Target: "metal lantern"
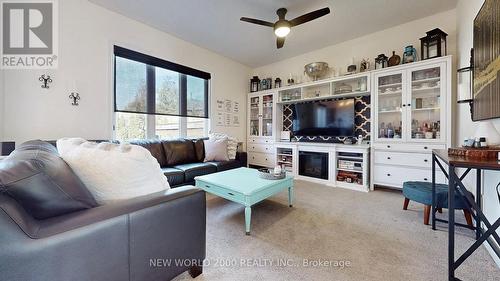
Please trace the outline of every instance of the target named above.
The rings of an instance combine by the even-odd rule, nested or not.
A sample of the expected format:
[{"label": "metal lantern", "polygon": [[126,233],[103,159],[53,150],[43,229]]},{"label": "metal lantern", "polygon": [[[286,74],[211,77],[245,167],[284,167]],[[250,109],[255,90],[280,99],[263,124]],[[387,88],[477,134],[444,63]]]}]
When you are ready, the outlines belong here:
[{"label": "metal lantern", "polygon": [[418,60],[417,50],[411,45],[407,46],[406,46],[404,50],[403,55],[402,63],[404,64],[414,62]]},{"label": "metal lantern", "polygon": [[384,68],[388,66],[388,57],[383,54],[379,54],[375,60],[375,69],[380,69]]},{"label": "metal lantern", "polygon": [[258,77],[259,76],[253,76],[253,77],[250,81],[250,92],[257,92],[259,90],[260,80]]},{"label": "metal lantern", "polygon": [[275,82],[275,88],[280,88],[281,86],[281,79],[280,78],[276,78],[274,84]]},{"label": "metal lantern", "polygon": [[427,59],[444,56],[447,54],[447,49],[446,38],[447,34],[438,28],[432,30],[425,33],[428,34],[424,37],[420,38],[421,44],[421,59]]}]

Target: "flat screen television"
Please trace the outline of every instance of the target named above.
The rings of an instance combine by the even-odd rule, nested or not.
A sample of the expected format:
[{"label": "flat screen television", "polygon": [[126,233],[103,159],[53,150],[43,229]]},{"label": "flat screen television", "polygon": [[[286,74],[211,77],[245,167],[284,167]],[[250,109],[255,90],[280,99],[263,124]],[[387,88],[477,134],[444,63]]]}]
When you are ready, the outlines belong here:
[{"label": "flat screen television", "polygon": [[354,130],[355,126],[354,121],[355,114],[354,105],[354,99],[345,99],[341,100],[320,101],[309,103],[304,103],[294,104],[292,107],[292,131],[295,136],[326,136],[349,137],[354,136]]}]

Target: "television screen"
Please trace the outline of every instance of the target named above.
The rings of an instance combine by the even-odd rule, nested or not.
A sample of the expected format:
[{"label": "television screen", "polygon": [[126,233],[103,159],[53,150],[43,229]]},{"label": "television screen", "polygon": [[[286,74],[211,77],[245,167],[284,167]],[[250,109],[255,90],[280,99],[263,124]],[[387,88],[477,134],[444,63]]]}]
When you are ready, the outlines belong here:
[{"label": "television screen", "polygon": [[327,136],[350,137],[354,135],[354,115],[354,99],[347,99],[343,100],[319,101],[318,102],[294,104],[292,107],[292,131],[295,136]]}]

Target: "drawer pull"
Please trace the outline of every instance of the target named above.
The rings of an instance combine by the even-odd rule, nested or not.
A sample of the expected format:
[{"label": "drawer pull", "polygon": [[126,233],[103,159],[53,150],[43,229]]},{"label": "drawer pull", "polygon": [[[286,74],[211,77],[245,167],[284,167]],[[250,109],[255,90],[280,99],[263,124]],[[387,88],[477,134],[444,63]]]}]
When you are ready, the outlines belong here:
[{"label": "drawer pull", "polygon": [[428,178],[424,178],[424,181],[428,181]]},{"label": "drawer pull", "polygon": [[207,185],[204,186],[207,188],[211,188],[211,186]]},{"label": "drawer pull", "polygon": [[268,158],[267,158],[264,160],[268,161]]},{"label": "drawer pull", "polygon": [[388,160],[392,159],[390,158],[392,157],[387,157]]},{"label": "drawer pull", "polygon": [[428,147],[426,146],[424,146],[424,149],[428,149]]},{"label": "drawer pull", "polygon": [[424,159],[424,162],[428,162],[428,159]]},{"label": "drawer pull", "polygon": [[388,145],[387,144],[387,148],[390,148],[392,146]]},{"label": "drawer pull", "polygon": [[228,192],[228,195],[234,196],[234,194],[230,192]]},{"label": "drawer pull", "polygon": [[391,176],[391,174],[387,174],[387,176]]}]

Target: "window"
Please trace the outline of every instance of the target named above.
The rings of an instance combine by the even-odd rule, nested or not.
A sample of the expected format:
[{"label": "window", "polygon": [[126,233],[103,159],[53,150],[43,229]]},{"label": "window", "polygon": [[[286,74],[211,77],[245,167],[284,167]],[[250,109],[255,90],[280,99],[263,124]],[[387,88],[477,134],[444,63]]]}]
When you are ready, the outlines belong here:
[{"label": "window", "polygon": [[116,139],[123,140],[142,138],[159,138],[163,139],[183,137],[192,138],[205,137],[208,131],[208,102],[210,74],[194,69],[156,58],[116,46],[114,50],[115,58],[115,71],[114,100],[115,122],[114,127]]}]

